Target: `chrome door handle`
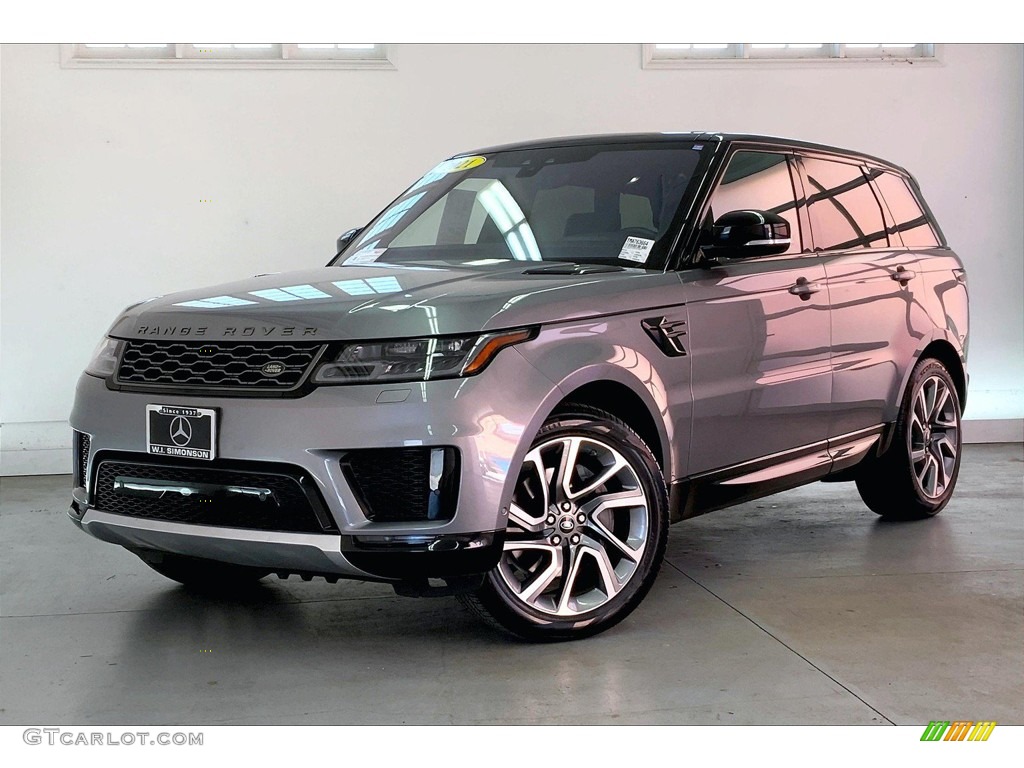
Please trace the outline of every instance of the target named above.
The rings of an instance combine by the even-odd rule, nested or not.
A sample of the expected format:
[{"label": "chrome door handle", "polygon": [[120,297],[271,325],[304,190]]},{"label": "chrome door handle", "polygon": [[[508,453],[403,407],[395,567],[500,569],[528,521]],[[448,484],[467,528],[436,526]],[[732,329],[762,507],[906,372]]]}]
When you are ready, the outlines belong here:
[{"label": "chrome door handle", "polygon": [[799,277],[795,284],[788,289],[791,294],[800,296],[802,300],[808,300],[811,295],[820,291],[821,287],[818,283],[810,282],[805,277]]},{"label": "chrome door handle", "polygon": [[890,274],[891,279],[900,282],[903,286],[910,280],[916,277],[917,273],[902,266],[898,266],[895,271]]}]

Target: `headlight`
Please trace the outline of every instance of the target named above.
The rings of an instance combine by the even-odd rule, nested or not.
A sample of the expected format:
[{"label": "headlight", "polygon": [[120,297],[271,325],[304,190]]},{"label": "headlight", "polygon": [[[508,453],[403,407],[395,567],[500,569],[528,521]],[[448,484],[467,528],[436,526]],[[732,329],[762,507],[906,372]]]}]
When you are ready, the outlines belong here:
[{"label": "headlight", "polygon": [[522,329],[513,331],[458,337],[438,337],[351,343],[344,344],[332,361],[320,365],[314,376],[314,383],[330,385],[378,382],[422,381],[474,375],[482,371],[501,349],[533,337],[533,330]]},{"label": "headlight", "polygon": [[91,359],[86,368],[86,373],[99,377],[106,378],[113,374],[117,365],[117,352],[119,344],[118,340],[110,338],[104,338],[97,347],[93,354]]}]

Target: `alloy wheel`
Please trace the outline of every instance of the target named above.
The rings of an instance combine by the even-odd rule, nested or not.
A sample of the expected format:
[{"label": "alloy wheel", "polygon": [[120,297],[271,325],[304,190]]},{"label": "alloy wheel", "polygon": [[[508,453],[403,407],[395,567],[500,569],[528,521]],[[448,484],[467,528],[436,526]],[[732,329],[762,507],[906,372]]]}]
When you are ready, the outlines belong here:
[{"label": "alloy wheel", "polygon": [[515,598],[527,607],[551,617],[571,619],[604,606],[622,591],[638,570],[648,544],[650,525],[650,503],[636,470],[615,446],[596,438],[580,436],[555,437],[534,447],[525,459],[512,500],[504,550],[496,570]]},{"label": "alloy wheel", "polygon": [[955,399],[945,381],[937,375],[926,378],[915,394],[911,415],[909,435],[911,464],[917,481],[923,494],[932,499],[941,497],[949,485],[956,465],[959,442],[959,415]]}]

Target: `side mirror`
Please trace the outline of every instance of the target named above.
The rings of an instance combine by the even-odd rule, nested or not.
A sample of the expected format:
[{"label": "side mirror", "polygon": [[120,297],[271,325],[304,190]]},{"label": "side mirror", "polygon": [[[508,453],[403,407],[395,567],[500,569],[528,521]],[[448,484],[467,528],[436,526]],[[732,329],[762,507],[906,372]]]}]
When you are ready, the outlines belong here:
[{"label": "side mirror", "polygon": [[337,240],[337,249],[336,254],[340,254],[360,233],[363,228],[353,228],[340,235]]},{"label": "side mirror", "polygon": [[714,259],[732,259],[775,255],[785,253],[791,245],[790,225],[784,218],[771,212],[755,210],[736,210],[724,214],[714,223],[710,242],[702,248],[707,256]]}]

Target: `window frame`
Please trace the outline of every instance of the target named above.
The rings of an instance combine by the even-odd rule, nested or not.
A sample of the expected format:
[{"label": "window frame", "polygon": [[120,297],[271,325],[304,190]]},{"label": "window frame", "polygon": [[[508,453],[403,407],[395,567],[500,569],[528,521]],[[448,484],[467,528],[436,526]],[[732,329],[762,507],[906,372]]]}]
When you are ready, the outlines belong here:
[{"label": "window frame", "polygon": [[697,193],[700,198],[697,215],[688,221],[689,232],[685,234],[685,243],[680,242],[678,251],[674,254],[670,253],[666,271],[681,271],[707,268],[707,264],[701,260],[700,236],[714,196],[724,177],[733,156],[739,152],[746,151],[785,155],[795,198],[797,218],[801,248],[799,252],[732,260],[738,263],[767,260],[787,260],[816,257],[820,255],[812,250],[803,175],[799,166],[798,148],[791,145],[741,140],[730,140],[722,151],[716,151],[712,167],[705,169],[710,181],[706,189]]},{"label": "window frame", "polygon": [[[796,157],[793,152],[761,147],[738,146],[728,153],[714,184],[708,195],[707,204],[701,217],[698,228],[702,230],[704,221],[709,211],[713,213],[712,206],[716,194],[722,186],[731,164],[737,155],[745,152],[750,153],[778,155],[785,158],[786,168],[789,175],[790,187],[794,204],[793,209],[796,222],[796,232],[790,232],[791,239],[795,239],[798,250],[770,256],[753,256],[733,261],[743,261],[776,257],[796,258],[810,251],[805,234],[806,229],[801,211],[806,208],[805,197],[802,187],[803,180],[796,163]],[[720,216],[730,211],[724,211],[717,214]]]},{"label": "window frame", "polygon": [[171,69],[351,69],[396,70],[391,60],[392,44],[379,43],[372,49],[300,49],[297,43],[271,43],[272,49],[223,49],[215,55],[203,56],[193,43],[169,43],[171,55],[163,48],[158,54],[156,49],[101,49],[87,48],[85,43],[60,44],[61,68],[116,69],[120,68]]},{"label": "window frame", "polygon": [[941,65],[942,44],[918,43],[912,53],[898,54],[904,49],[861,49],[849,48],[845,43],[824,43],[822,49],[775,49],[774,51],[753,49],[751,43],[730,43],[726,49],[705,49],[700,53],[690,54],[685,51],[669,52],[669,49],[659,49],[657,43],[642,43],[642,69],[707,68],[765,66],[809,66],[815,64],[831,66],[839,63],[869,65]]},{"label": "window frame", "polygon": [[[925,250],[948,247],[932,213],[922,195],[913,177],[890,168],[878,167],[879,174],[871,179],[871,184],[882,206],[891,248],[906,250]],[[901,229],[909,222],[899,223],[893,214],[890,204],[877,181],[885,175],[890,176],[902,183],[910,197],[921,212],[921,217],[931,232],[936,244],[932,246],[913,246],[907,245],[903,237],[903,232],[909,230]],[[893,244],[893,238],[898,238],[899,245]]]},{"label": "window frame", "polygon": [[[810,245],[815,253],[840,253],[875,252],[902,248],[902,241],[894,245],[890,226],[890,216],[887,205],[875,184],[871,172],[875,170],[886,172],[887,168],[866,162],[863,158],[808,150],[797,150],[795,154],[798,174],[804,190],[803,205],[807,218]],[[817,242],[810,210],[807,200],[816,193],[809,192],[807,171],[804,164],[804,160],[817,160],[842,164],[857,168],[864,179],[864,185],[868,187],[878,206],[881,220],[886,239],[886,244],[857,246],[841,249],[820,247]]]}]

